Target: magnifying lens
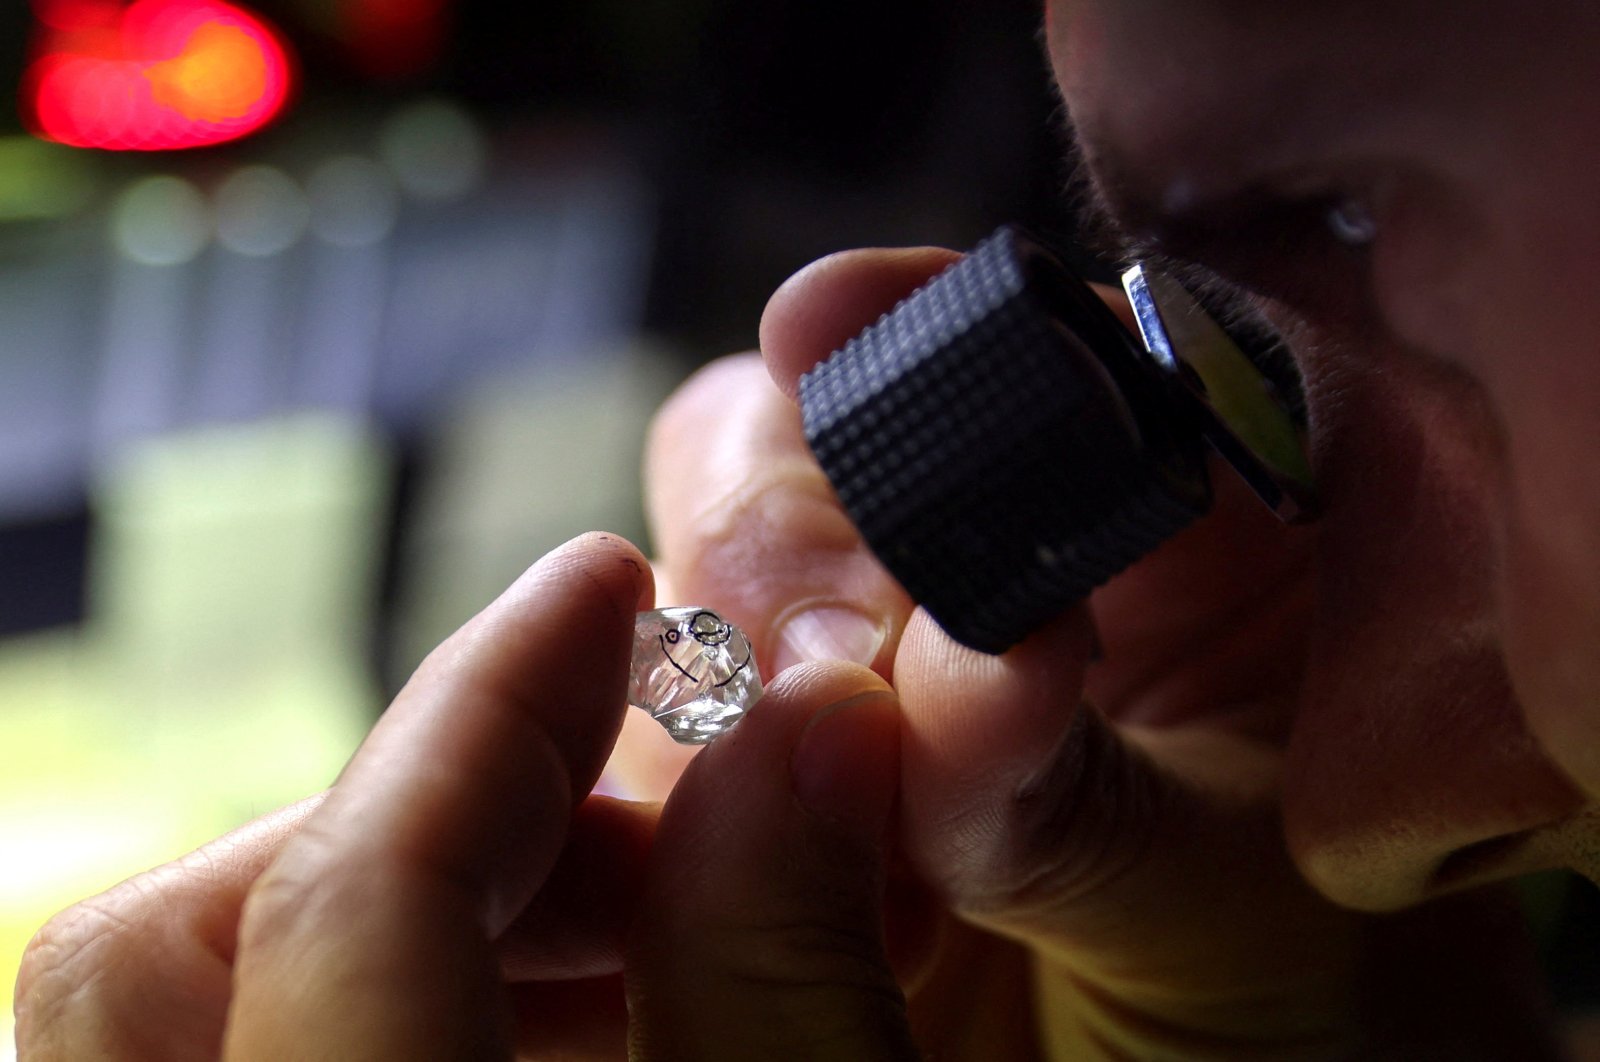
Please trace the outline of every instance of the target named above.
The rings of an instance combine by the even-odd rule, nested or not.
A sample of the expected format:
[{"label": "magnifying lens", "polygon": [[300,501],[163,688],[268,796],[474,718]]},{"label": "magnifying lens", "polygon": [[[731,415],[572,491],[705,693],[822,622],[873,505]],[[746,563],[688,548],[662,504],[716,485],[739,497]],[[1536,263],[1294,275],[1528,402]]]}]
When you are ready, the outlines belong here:
[{"label": "magnifying lens", "polygon": [[891,573],[952,637],[976,650],[1003,652],[1207,511],[1212,501],[1205,456],[1215,450],[1285,521],[1306,520],[1315,512],[1315,492],[1298,417],[1297,383],[1264,371],[1177,280],[1135,264],[1122,278],[1139,327],[1136,336],[1039,241],[1006,226],[911,295],[801,379],[800,395],[806,438],[850,518]]}]

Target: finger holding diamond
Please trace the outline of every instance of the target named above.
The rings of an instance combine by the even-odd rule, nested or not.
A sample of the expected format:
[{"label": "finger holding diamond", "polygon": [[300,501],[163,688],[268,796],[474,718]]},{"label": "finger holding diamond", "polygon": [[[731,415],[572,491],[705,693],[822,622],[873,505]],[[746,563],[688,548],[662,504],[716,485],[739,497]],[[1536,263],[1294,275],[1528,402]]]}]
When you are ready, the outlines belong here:
[{"label": "finger holding diamond", "polygon": [[691,764],[665,806],[629,939],[626,967],[630,1019],[630,1058],[641,1060],[909,1059],[919,1057],[911,1046],[905,1008],[888,960],[882,911],[887,849],[899,777],[899,717],[894,696],[880,679],[857,666],[815,664],[792,669],[774,681],[769,697],[731,736],[712,745]]},{"label": "finger holding diamond", "polygon": [[635,548],[610,535],[578,538],[542,559],[502,597],[431,654],[371,734],[326,799],[252,888],[242,917],[227,1054],[230,1058],[303,1058],[303,1045],[317,1042],[322,1057],[439,1058],[507,1053],[510,1022],[493,941],[541,886],[565,841],[572,811],[592,784],[620,727],[635,613],[651,597],[650,569]]},{"label": "finger holding diamond", "polygon": [[[769,680],[799,661],[833,659],[865,664],[887,679],[913,603],[862,541],[804,442],[799,410],[793,401],[796,377],[959,256],[944,250],[846,252],[803,269],[774,295],[761,322],[764,357],[751,354],[715,361],[684,384],[656,415],[646,453],[646,501],[658,550],[659,601],[669,604],[696,602],[710,606],[749,634],[761,673]],[[608,791],[634,798],[663,799],[688,760],[689,747],[672,743],[640,713],[631,713],[604,784]]]},{"label": "finger holding diamond", "polygon": [[773,385],[759,358],[748,354],[714,363],[689,380],[665,405],[654,423],[647,455],[646,494],[655,540],[679,601],[703,604],[750,634],[762,672],[772,677],[797,661],[840,658],[871,667],[886,675],[911,602],[864,545],[804,443],[798,409]]},{"label": "finger holding diamond", "polygon": [[748,355],[713,363],[682,387],[656,418],[647,455],[647,502],[662,558],[681,598],[711,604],[750,633],[768,676],[803,660],[842,659],[870,666],[886,677],[913,603],[864,544],[804,442],[799,411],[793,400],[796,378],[960,256],[937,248],[844,252],[801,269],[771,297],[761,323],[762,360]]}]

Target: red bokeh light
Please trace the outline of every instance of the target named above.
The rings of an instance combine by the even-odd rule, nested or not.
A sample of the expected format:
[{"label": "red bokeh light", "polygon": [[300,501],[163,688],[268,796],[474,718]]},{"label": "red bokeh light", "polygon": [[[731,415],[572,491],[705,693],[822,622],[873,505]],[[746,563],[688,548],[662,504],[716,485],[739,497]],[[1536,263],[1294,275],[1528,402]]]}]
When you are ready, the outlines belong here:
[{"label": "red bokeh light", "polygon": [[26,75],[24,98],[34,131],[43,138],[69,145],[117,150],[166,150],[210,145],[242,137],[270,122],[285,107],[293,72],[286,47],[262,19],[222,0],[139,0],[127,6],[102,0],[39,0],[39,18],[46,28],[43,48]]}]

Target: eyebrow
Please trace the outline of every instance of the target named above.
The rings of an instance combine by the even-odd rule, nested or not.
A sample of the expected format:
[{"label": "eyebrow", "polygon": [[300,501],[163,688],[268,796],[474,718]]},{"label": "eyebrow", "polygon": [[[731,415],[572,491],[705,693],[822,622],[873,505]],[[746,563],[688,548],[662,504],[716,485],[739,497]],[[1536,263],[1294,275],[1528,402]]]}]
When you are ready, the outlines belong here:
[{"label": "eyebrow", "polygon": [[1221,195],[1180,198],[1154,191],[1150,182],[1133,179],[1133,170],[1116,153],[1112,144],[1098,144],[1098,165],[1093,175],[1080,150],[1077,155],[1078,173],[1075,179],[1083,185],[1079,220],[1097,250],[1114,251],[1142,260],[1163,257],[1186,262],[1170,248],[1202,244],[1230,227],[1225,221],[1241,213],[1241,206],[1253,200],[1256,189],[1248,186]]},{"label": "eyebrow", "polygon": [[[1088,170],[1075,128],[1068,122],[1065,131],[1068,138],[1067,163],[1072,168],[1067,191],[1076,224],[1075,236],[1081,248],[1121,269],[1137,262],[1179,281],[1238,344],[1250,360],[1281,385],[1299,419],[1305,416],[1299,373],[1282,334],[1263,311],[1259,297],[1205,265],[1162,250],[1154,237],[1133,233],[1124,215],[1131,197],[1122,197],[1122,206],[1114,204]],[[1205,213],[1205,205],[1199,204],[1195,211]]]},{"label": "eyebrow", "polygon": [[1063,161],[1067,172],[1065,194],[1074,224],[1074,239],[1085,250],[1099,257],[1122,263],[1142,258],[1145,251],[1144,241],[1134,236],[1123,212],[1107,198],[1104,178],[1096,180],[1088,165],[1079,129],[1063,106],[1058,113],[1063,144]]},{"label": "eyebrow", "polygon": [[1181,281],[1214,316],[1224,315],[1232,320],[1262,320],[1252,296],[1213,269],[1164,249],[1158,236],[1135,232],[1128,217],[1151,216],[1155,211],[1131,204],[1141,202],[1137,196],[1125,194],[1113,198],[1107,195],[1104,181],[1096,181],[1087,167],[1075,130],[1068,124],[1067,132],[1070,139],[1067,161],[1072,170],[1067,191],[1075,222],[1075,239],[1083,250],[1122,269],[1138,261]]},{"label": "eyebrow", "polygon": [[1135,177],[1142,169],[1129,163],[1114,140],[1096,137],[1092,142],[1094,165],[1090,164],[1086,137],[1063,106],[1060,114],[1068,176],[1067,191],[1076,224],[1076,236],[1085,250],[1122,263],[1160,260],[1184,270],[1205,273],[1216,283],[1215,273],[1173,253],[1171,248],[1201,241],[1192,238],[1219,227],[1218,220],[1233,214],[1248,196],[1234,193],[1218,197],[1200,197],[1174,202],[1171,194],[1156,189],[1175,185],[1174,181],[1152,181]]}]

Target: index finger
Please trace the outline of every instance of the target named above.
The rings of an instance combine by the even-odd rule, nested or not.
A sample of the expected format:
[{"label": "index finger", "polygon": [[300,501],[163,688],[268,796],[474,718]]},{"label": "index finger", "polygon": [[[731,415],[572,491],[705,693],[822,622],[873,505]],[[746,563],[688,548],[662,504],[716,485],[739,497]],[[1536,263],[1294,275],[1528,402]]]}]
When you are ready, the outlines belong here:
[{"label": "index finger", "polygon": [[812,264],[785,283],[769,302],[761,327],[765,369],[755,357],[727,359],[703,370],[668,401],[654,423],[647,455],[647,496],[654,534],[673,584],[684,600],[715,606],[751,634],[763,669],[769,674],[806,659],[845,659],[887,672],[912,603],[863,542],[806,445],[793,395],[800,375],[957,257],[952,251],[928,249],[847,251]]},{"label": "index finger", "polygon": [[609,535],[577,539],[543,558],[505,594],[430,655],[363,745],[326,799],[250,892],[241,921],[235,996],[226,1042],[228,1057],[439,1058],[508,1053],[508,1020],[493,940],[535,893],[561,850],[573,809],[592,785],[620,726],[635,613],[652,593],[648,566],[634,547]]},{"label": "index finger", "polygon": [[760,325],[760,345],[769,370],[779,389],[793,400],[798,394],[798,378],[931,278],[961,258],[959,253],[941,248],[923,247],[900,249],[861,249],[836,253],[808,265],[784,282],[769,300]]}]

